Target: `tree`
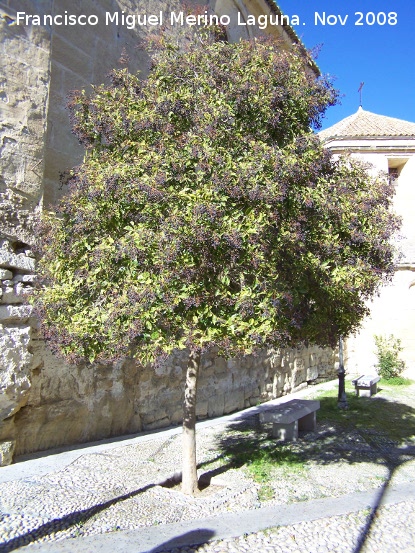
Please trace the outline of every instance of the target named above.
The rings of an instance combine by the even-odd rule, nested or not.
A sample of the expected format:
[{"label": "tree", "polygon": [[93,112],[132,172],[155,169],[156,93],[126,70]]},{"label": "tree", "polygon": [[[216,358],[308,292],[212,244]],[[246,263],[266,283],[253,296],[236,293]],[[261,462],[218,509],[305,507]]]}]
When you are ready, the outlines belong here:
[{"label": "tree", "polygon": [[35,299],[44,334],[53,348],[70,360],[109,361],[131,355],[143,363],[158,362],[175,348],[188,348],[189,358],[185,389],[184,416],[183,492],[192,493],[197,489],[195,445],[196,392],[201,354],[213,346],[223,356],[246,354],[269,345],[288,346],[306,342],[333,346],[340,334],[345,335],[356,329],[366,312],[365,302],[393,272],[393,250],[389,240],[398,223],[389,210],[393,189],[386,179],[369,177],[364,167],[349,159],[334,160],[310,129],[318,127],[326,108],[336,102],[336,92],[327,78],[318,78],[307,69],[307,60],[297,51],[285,52],[272,42],[256,40],[231,44],[197,33],[184,48],[164,48],[156,55],[149,77],[143,81],[125,69],[113,71],[111,85],[97,87],[90,98],[83,92],[74,94],[71,103],[73,130],[87,150],[83,164],[73,170],[69,179],[70,190],[53,213],[44,213],[39,245],[42,254],[39,290]]}]

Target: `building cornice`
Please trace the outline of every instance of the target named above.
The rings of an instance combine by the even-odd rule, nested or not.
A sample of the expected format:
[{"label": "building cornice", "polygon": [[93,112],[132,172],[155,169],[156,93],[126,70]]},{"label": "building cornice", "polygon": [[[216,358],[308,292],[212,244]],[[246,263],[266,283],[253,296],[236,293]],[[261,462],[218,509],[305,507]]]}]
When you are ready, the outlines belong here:
[{"label": "building cornice", "polygon": [[404,154],[408,153],[411,154],[415,154],[415,144],[412,146],[406,146],[398,145],[394,146],[376,145],[347,145],[339,143],[340,144],[330,144],[326,142],[324,145],[334,152],[338,151],[354,153],[362,152],[383,153],[388,153],[392,152]]}]

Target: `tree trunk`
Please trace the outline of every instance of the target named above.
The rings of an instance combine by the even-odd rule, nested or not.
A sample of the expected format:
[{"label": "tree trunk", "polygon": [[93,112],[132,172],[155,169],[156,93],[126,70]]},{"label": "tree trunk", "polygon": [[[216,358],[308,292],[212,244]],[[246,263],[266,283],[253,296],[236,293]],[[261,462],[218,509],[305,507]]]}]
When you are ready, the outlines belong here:
[{"label": "tree trunk", "polygon": [[189,355],[186,375],[185,394],[183,409],[183,448],[182,483],[182,491],[187,494],[192,495],[198,490],[198,483],[196,465],[196,437],[195,433],[196,415],[196,402],[197,384],[200,362],[200,353],[191,350]]}]

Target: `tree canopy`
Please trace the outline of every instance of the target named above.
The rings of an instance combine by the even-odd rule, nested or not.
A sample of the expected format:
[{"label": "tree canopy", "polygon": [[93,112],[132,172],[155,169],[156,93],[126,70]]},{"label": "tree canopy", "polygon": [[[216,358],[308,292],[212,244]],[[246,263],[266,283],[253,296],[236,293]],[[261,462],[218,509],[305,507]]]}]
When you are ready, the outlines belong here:
[{"label": "tree canopy", "polygon": [[71,172],[70,191],[58,207],[58,215],[45,216],[41,249],[45,287],[38,298],[46,334],[69,359],[113,359],[131,352],[145,362],[176,348],[217,346],[223,354],[247,353],[266,344],[289,345],[305,340],[327,346],[356,328],[367,310],[364,302],[393,271],[393,250],[389,241],[397,223],[388,210],[393,188],[382,178],[370,178],[362,165],[350,159],[335,160],[312,132],[310,126],[318,127],[325,109],[336,101],[336,93],[328,80],[311,74],[299,52],[284,52],[268,41],[229,43],[198,38],[183,50],[167,48],[159,53],[145,81],[125,70],[113,71],[111,85],[97,87],[91,97],[81,92],[72,97],[73,130],[87,149],[83,164]]}]

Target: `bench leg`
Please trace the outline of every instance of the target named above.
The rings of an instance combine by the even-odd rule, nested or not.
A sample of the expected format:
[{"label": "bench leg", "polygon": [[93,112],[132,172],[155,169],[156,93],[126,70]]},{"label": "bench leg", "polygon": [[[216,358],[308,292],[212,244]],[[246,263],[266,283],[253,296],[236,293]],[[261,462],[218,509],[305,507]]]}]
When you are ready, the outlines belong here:
[{"label": "bench leg", "polygon": [[280,440],[287,441],[297,441],[298,437],[298,421],[294,421],[293,423],[285,424],[277,423],[273,423],[272,436]]},{"label": "bench leg", "polygon": [[356,387],[356,395],[362,397],[371,397],[371,396],[376,394],[377,392],[377,383],[373,383],[371,386],[365,387]]},{"label": "bench leg", "polygon": [[316,431],[316,413],[315,411],[299,419],[298,423],[298,427],[300,431]]}]

